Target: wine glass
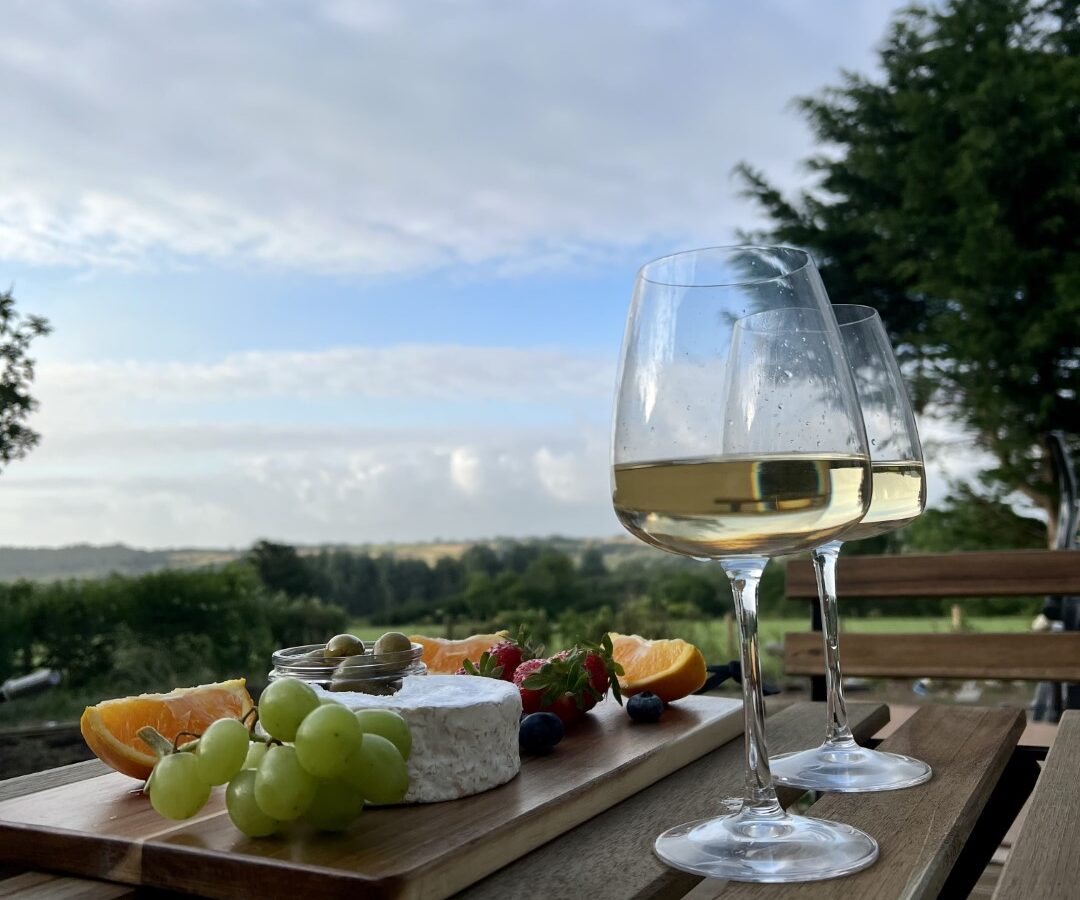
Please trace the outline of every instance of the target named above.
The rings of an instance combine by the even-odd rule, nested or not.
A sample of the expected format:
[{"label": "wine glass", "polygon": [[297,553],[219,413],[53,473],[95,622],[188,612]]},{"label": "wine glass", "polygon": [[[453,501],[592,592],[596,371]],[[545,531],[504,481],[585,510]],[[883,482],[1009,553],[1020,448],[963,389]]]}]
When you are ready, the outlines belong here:
[{"label": "wine glass", "polygon": [[902,377],[880,316],[869,306],[837,305],[833,308],[854,378],[869,442],[873,483],[871,507],[863,519],[838,537],[815,548],[812,554],[818,585],[822,616],[828,700],[825,742],[818,747],[773,758],[773,777],[781,784],[823,791],[854,792],[898,789],[924,783],[933,775],[929,765],[912,757],[860,747],[854,740],[848,724],[841,677],[835,572],[841,543],[873,537],[904,527],[921,514],[925,505],[925,475],[922,451],[914,417]]},{"label": "wine glass", "polygon": [[612,445],[613,506],[622,524],[639,539],[669,552],[720,563],[730,579],[740,628],[745,722],[745,797],[740,812],[674,827],[657,838],[654,851],[668,864],[697,874],[735,880],[780,882],[814,880],[854,872],[872,863],[879,851],[873,838],[848,825],[785,813],[776,799],[766,747],[757,626],[758,583],[769,556],[808,550],[834,539],[868,511],[871,486],[868,446],[854,384],[824,286],[810,257],[804,251],[774,247],[730,247],[681,252],[646,264],[638,274],[626,325],[615,404]]}]

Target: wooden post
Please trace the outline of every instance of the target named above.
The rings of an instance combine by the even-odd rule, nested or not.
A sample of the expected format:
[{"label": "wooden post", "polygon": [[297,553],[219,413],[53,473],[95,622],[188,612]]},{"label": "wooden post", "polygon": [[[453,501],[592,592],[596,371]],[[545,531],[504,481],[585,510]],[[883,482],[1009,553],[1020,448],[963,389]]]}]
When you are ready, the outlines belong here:
[{"label": "wooden post", "polygon": [[952,604],[951,609],[951,631],[958,632],[963,630],[963,618],[961,606],[960,604]]}]

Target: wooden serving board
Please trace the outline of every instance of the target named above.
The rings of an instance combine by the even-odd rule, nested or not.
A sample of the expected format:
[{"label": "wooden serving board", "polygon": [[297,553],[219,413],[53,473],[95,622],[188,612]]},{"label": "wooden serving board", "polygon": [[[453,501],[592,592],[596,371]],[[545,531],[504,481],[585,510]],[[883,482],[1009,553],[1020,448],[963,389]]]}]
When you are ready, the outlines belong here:
[{"label": "wooden serving board", "polygon": [[672,705],[657,725],[634,725],[615,703],[603,703],[571,731],[551,756],[525,759],[520,774],[506,785],[472,797],[436,804],[370,809],[343,835],[298,834],[250,840],[235,829],[224,810],[223,790],[217,788],[203,812],[187,822],[173,823],[158,817],[134,780],[113,772],[0,803],[0,861],[129,883],[225,898],[295,898],[305,896],[442,900],[734,738],[743,732],[742,703],[718,697],[688,697]]}]

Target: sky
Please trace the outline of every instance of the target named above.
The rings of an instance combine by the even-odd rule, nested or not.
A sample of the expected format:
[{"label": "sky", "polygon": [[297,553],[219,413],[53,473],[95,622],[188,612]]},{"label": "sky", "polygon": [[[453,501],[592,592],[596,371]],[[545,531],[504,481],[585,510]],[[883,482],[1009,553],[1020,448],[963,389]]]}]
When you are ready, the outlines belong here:
[{"label": "sky", "polygon": [[[0,42],[0,285],[13,285],[20,310],[48,316],[56,332],[36,344],[39,447],[0,477],[0,543],[43,546],[121,541],[139,547],[246,545],[260,537],[303,543],[616,534],[608,487],[608,435],[615,366],[634,273],[644,261],[675,249],[734,242],[737,232],[764,224],[730,173],[745,159],[790,191],[810,184],[800,161],[814,150],[813,138],[789,101],[837,81],[841,68],[869,72],[895,2],[868,0],[649,3],[642,0],[507,3],[490,0],[303,2],[152,0],[140,2],[7,2]],[[942,496],[947,469],[931,468],[931,498]]]}]

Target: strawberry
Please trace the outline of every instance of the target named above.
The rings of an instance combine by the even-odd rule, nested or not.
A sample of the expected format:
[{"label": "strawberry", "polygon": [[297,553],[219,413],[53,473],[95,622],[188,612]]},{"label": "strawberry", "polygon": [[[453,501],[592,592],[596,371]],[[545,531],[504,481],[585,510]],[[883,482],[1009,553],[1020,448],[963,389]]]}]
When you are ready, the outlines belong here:
[{"label": "strawberry", "polygon": [[523,660],[525,651],[518,643],[511,641],[502,641],[490,647],[487,652],[495,661],[497,665],[502,667],[501,679],[508,681],[513,681],[515,672]]},{"label": "strawberry", "polygon": [[582,718],[588,710],[578,705],[573,694],[564,693],[549,705],[545,707],[544,711],[553,713],[566,725],[572,724]]},{"label": "strawberry", "polygon": [[610,681],[604,661],[597,653],[590,651],[584,656],[583,665],[588,675],[589,683],[593,690],[602,695],[606,693],[610,685]]},{"label": "strawberry", "polygon": [[527,689],[524,685],[525,680],[543,668],[548,664],[546,660],[534,659],[523,662],[518,666],[513,678],[513,682],[519,689],[521,696],[524,716],[539,711],[544,690]]},{"label": "strawberry", "polygon": [[585,652],[576,650],[566,654],[560,654],[545,661],[536,660],[522,663],[514,677],[521,693],[523,710],[527,714],[538,711],[551,711],[567,725],[576,721],[596,703],[594,693],[589,684],[589,677],[581,662]]},{"label": "strawberry", "polygon": [[539,650],[529,639],[526,627],[522,626],[516,639],[503,639],[489,647],[482,655],[477,664],[468,659],[456,674],[468,674],[496,678],[512,682],[517,669],[523,661],[533,659],[540,655]]},{"label": "strawberry", "polygon": [[613,645],[609,634],[605,634],[600,644],[587,643],[583,645],[587,651],[583,664],[589,676],[590,687],[602,698],[610,687],[613,697],[621,705],[622,699],[618,676],[625,674],[622,666],[613,659]]},{"label": "strawberry", "polygon": [[501,679],[505,678],[505,669],[497,657],[489,651],[484,651],[476,663],[469,659],[465,659],[463,664],[455,674],[461,675],[468,675]]}]

